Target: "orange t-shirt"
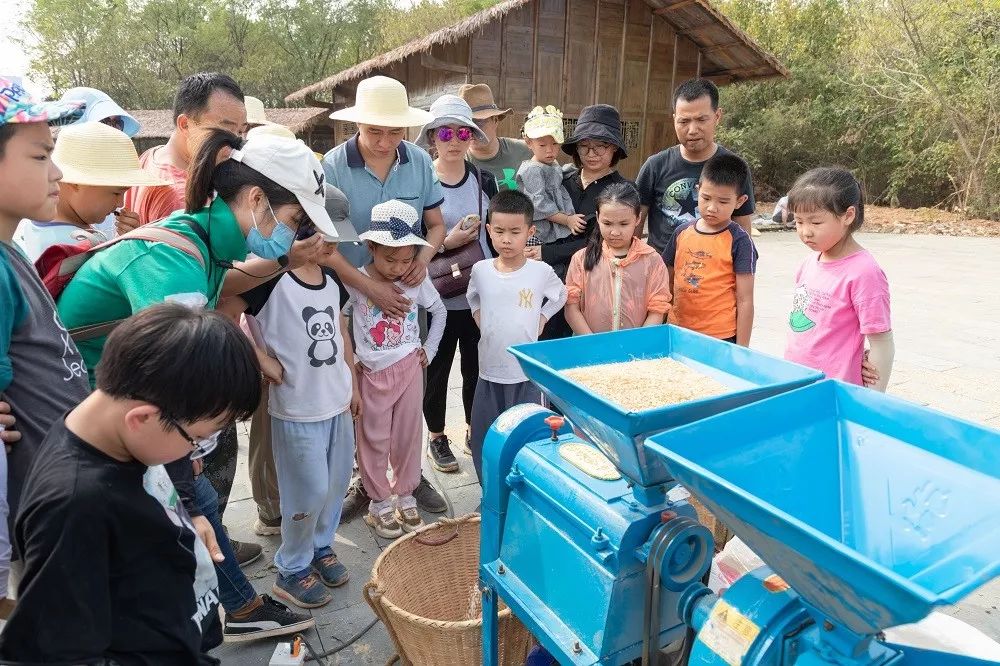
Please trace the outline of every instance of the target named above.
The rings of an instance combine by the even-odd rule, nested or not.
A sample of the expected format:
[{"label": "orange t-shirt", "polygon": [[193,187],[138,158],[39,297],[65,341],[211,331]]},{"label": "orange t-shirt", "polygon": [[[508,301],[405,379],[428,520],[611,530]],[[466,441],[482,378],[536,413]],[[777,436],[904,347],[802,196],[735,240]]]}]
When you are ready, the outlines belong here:
[{"label": "orange t-shirt", "polygon": [[755,273],[757,253],[749,234],[733,221],[721,231],[708,233],[697,230],[697,220],[681,225],[674,233],[663,253],[664,262],[673,269],[673,306],[669,315],[669,322],[722,340],[736,335],[736,275]]},{"label": "orange t-shirt", "polygon": [[590,329],[595,333],[642,327],[649,312],[664,314],[670,309],[670,292],[666,268],[658,254],[644,240],[636,238],[633,242],[626,256],[619,260],[613,257],[612,251],[605,245],[599,262],[590,272],[586,271],[584,263],[587,248],[580,250],[573,255],[568,270],[566,280],[568,303],[578,303]]},{"label": "orange t-shirt", "polygon": [[176,210],[183,210],[185,206],[185,192],[187,177],[186,172],[168,163],[162,162],[156,159],[156,153],[165,146],[156,146],[144,152],[140,158],[140,167],[154,173],[162,179],[171,181],[172,185],[134,187],[125,192],[124,207],[137,213],[141,224],[146,224],[158,221],[168,216]]}]

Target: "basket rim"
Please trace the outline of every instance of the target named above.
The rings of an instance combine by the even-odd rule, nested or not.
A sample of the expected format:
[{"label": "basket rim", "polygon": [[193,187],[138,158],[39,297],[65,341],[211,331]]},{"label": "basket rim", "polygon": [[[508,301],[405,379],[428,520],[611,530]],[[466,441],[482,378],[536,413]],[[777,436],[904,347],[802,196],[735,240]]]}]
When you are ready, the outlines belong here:
[{"label": "basket rim", "polygon": [[378,557],[373,564],[370,582],[374,583],[379,590],[380,595],[383,594],[379,585],[379,579],[378,572],[385,558],[399,546],[420,536],[448,527],[455,527],[460,528],[467,523],[481,523],[480,513],[472,513],[458,518],[442,518],[415,531],[404,535],[391,543]]}]

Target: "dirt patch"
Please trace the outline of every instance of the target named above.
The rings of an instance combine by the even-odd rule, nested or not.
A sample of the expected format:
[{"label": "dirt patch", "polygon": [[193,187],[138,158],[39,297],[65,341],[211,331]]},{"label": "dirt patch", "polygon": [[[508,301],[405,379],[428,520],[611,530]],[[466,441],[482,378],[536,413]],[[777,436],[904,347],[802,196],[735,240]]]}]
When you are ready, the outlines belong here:
[{"label": "dirt patch", "polygon": [[[959,236],[981,236],[996,237],[1000,236],[1000,221],[981,219],[965,218],[955,213],[933,208],[908,209],[879,206],[866,206],[864,230],[868,232],[881,233],[916,234],[925,234]],[[758,203],[757,213],[770,216],[775,203]]]}]

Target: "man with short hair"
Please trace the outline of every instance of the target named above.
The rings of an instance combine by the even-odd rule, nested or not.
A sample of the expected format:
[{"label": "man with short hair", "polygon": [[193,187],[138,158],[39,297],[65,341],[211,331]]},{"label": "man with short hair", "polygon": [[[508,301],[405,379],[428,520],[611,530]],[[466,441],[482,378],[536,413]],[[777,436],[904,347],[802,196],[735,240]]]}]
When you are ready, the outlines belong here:
[{"label": "man with short hair", "polygon": [[[370,229],[372,207],[393,199],[402,201],[422,212],[428,247],[422,249],[410,270],[401,280],[405,285],[417,285],[425,278],[429,261],[444,248],[445,227],[440,207],[444,200],[444,194],[429,155],[414,144],[404,140],[407,127],[421,127],[434,119],[430,113],[410,107],[406,90],[402,83],[387,77],[377,76],[361,81],[357,87],[356,105],[333,113],[330,118],[356,123],[359,131],[354,137],[330,150],[322,160],[327,181],[347,193],[351,202],[350,219],[356,231],[362,233]],[[410,302],[393,283],[376,281],[357,270],[371,260],[366,245],[351,247],[342,246],[330,256],[329,265],[344,283],[362,293],[388,314],[401,318],[409,311]],[[418,488],[413,494],[421,508],[432,513],[445,512],[447,504],[422,475]],[[342,512],[342,521],[352,520],[369,501],[361,483],[352,484]]]},{"label": "man with short hair", "polygon": [[[673,95],[673,121],[678,144],[649,157],[641,168],[636,182],[641,197],[643,221],[648,219],[648,242],[661,254],[675,231],[681,224],[698,219],[696,187],[705,163],[716,154],[732,154],[729,150],[715,142],[715,136],[722,114],[719,104],[719,91],[716,85],[707,79],[692,79],[681,84]],[[752,177],[749,173],[739,194],[748,196],[746,202],[734,211],[733,219],[749,234],[755,207]]]},{"label": "man with short hair", "polygon": [[497,136],[499,124],[512,113],[512,108],[502,109],[496,104],[491,88],[486,84],[463,84],[457,93],[472,107],[474,121],[489,139],[485,145],[473,142],[470,147],[468,159],[474,165],[495,175],[500,190],[517,190],[516,174],[522,162],[532,159],[532,153],[522,140]]},{"label": "man with short hair", "polygon": [[[243,91],[234,79],[227,75],[213,72],[200,72],[187,77],[181,81],[175,96],[173,109],[174,129],[165,145],[153,147],[140,156],[140,165],[174,184],[167,186],[140,187],[131,189],[125,196],[125,208],[136,211],[140,225],[161,220],[176,210],[183,209],[187,170],[205,131],[215,128],[222,129],[241,135],[246,131],[247,116]],[[134,227],[119,223],[119,233],[125,233]]]}]

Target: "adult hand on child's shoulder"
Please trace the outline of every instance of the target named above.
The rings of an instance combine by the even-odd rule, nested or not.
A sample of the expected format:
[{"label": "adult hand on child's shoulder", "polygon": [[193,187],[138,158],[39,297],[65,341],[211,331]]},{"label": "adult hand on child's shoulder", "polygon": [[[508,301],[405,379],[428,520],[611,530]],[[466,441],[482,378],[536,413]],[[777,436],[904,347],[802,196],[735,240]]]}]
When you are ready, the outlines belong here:
[{"label": "adult hand on child's shoulder", "polygon": [[370,292],[366,294],[376,306],[391,318],[396,319],[402,319],[406,317],[412,304],[411,300],[405,296],[401,289],[392,282],[370,280]]},{"label": "adult hand on child's shoulder", "polygon": [[9,403],[0,400],[0,440],[7,446],[8,452],[10,448],[9,445],[19,441],[21,438],[21,433],[16,428],[16,419],[11,413],[11,409]]},{"label": "adult hand on child's shoulder", "polygon": [[215,532],[207,518],[203,516],[194,516],[191,520],[197,535],[205,545],[208,550],[213,562],[222,562],[224,558],[215,536]]},{"label": "adult hand on child's shoulder", "polygon": [[421,258],[417,256],[408,272],[402,277],[401,281],[408,286],[417,286],[423,281],[427,274],[427,263]]}]

